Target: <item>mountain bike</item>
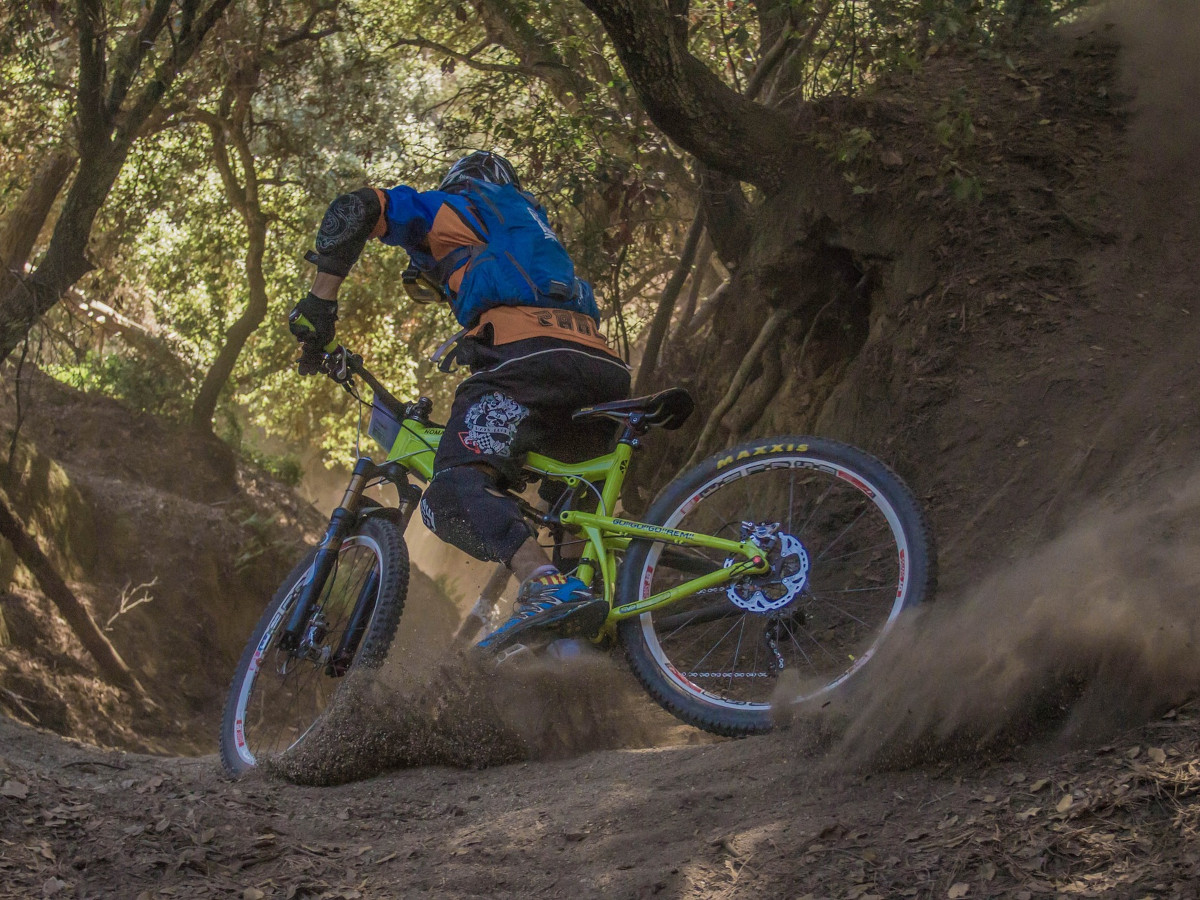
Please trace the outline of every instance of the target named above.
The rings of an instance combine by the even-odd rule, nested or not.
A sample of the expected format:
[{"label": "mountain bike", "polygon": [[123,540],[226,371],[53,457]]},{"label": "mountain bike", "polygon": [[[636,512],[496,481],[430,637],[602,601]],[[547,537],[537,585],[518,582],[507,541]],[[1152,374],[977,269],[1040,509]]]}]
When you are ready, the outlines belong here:
[{"label": "mountain bike", "polygon": [[[569,464],[530,452],[523,466],[528,483],[551,481],[562,488],[550,507],[541,509],[513,491],[524,515],[553,542],[554,558],[607,600],[611,609],[595,645],[623,647],[633,673],[654,699],[684,722],[719,735],[740,736],[770,731],[772,698],[785,672],[796,703],[822,699],[863,669],[903,611],[927,599],[935,588],[936,564],[931,530],[914,495],[887,465],[850,445],[816,437],[771,437],[724,449],[667,483],[638,521],[621,515],[621,493],[632,457],[652,428],[678,429],[694,409],[688,392],[676,387],[650,396],[598,405],[574,412],[575,420],[610,419],[617,437],[609,454]],[[400,402],[365,367],[361,357],[340,347],[325,357],[325,372],[371,410],[367,434],[387,452],[382,463],[361,455],[322,540],[287,575],[256,627],[234,674],[220,730],[221,757],[228,772],[238,774],[301,743],[336,697],[349,672],[382,666],[404,607],[410,565],[403,534],[430,477],[444,428],[431,420],[431,401]],[[382,483],[396,488],[397,506],[386,506],[363,492]],[[508,579],[494,576],[484,598],[493,601]],[[370,405],[358,393],[357,378],[373,389]]]}]

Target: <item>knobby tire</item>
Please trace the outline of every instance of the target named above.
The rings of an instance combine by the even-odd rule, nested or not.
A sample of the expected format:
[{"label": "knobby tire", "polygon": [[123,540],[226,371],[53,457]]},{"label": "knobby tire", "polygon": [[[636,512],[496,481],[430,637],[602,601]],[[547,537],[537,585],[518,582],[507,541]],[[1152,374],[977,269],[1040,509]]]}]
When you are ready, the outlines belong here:
[{"label": "knobby tire", "polygon": [[[778,542],[769,575],[697,594],[620,623],[617,631],[636,677],[662,706],[687,723],[717,734],[737,737],[772,729],[771,703],[782,672],[792,669],[799,701],[821,700],[857,673],[872,655],[902,612],[931,597],[936,585],[936,558],[931,530],[916,498],[892,470],[870,455],[837,441],[806,437],[784,437],[744,444],[717,454],[667,484],[641,519],[650,524],[740,540],[741,522],[773,526],[792,539]],[[617,581],[618,604],[634,602],[733,562],[712,551],[674,547],[657,541],[632,541]]]},{"label": "knobby tire", "polygon": [[317,553],[311,550],[289,573],[264,611],[238,663],[228,695],[220,732],[220,755],[227,773],[237,777],[257,766],[264,756],[281,754],[302,742],[319,718],[335,701],[349,671],[377,668],[383,664],[403,611],[409,577],[409,555],[399,527],[385,518],[366,517],[357,524],[344,544],[337,563],[320,593],[322,611],[328,619],[327,634],[319,646],[337,648],[358,596],[374,570],[380,576],[366,623],[346,673],[331,676],[320,661],[294,658],[278,648],[279,639]]}]

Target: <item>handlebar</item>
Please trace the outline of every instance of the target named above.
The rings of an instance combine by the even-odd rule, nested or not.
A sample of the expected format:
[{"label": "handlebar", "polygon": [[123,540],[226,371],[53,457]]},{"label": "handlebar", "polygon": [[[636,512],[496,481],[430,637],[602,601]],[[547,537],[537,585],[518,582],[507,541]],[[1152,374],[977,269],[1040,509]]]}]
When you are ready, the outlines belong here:
[{"label": "handlebar", "polygon": [[391,394],[365,366],[361,355],[354,353],[343,346],[339,345],[326,353],[320,370],[337,383],[350,388],[353,375],[358,375],[373,390],[374,400],[400,418],[415,418],[421,421],[427,421],[432,409],[432,402],[423,396],[414,403],[404,403]]}]

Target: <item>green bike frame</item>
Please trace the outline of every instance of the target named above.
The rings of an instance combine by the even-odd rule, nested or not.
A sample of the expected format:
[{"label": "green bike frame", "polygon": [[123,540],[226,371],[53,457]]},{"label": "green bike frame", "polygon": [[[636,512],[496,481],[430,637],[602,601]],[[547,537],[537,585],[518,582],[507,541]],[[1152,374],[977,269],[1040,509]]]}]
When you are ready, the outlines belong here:
[{"label": "green bike frame", "polygon": [[[658,609],[684,597],[770,570],[764,552],[753,540],[734,541],[707,535],[650,525],[613,516],[636,442],[630,434],[624,434],[611,453],[578,463],[567,464],[533,452],[527,455],[525,470],[561,482],[571,489],[582,483],[603,483],[597,514],[571,510],[563,511],[558,519],[566,529],[587,539],[576,575],[587,584],[599,573],[610,610],[604,631],[610,630],[618,621]],[[683,547],[696,547],[719,551],[734,563],[635,602],[617,604],[614,595],[619,554],[636,538],[660,541]],[[387,462],[400,465],[426,482],[432,478],[435,452],[445,429],[406,417],[387,456]]]}]

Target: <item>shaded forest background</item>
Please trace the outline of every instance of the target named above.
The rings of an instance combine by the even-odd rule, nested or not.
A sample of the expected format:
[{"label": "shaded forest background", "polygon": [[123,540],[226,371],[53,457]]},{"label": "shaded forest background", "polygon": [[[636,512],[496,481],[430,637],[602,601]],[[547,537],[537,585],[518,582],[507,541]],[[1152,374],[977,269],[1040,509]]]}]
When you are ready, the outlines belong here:
[{"label": "shaded forest background", "polygon": [[[346,398],[292,372],[293,343],[280,324],[312,274],[301,258],[329,198],[364,184],[434,186],[449,163],[473,147],[495,148],[510,157],[544,201],[603,300],[607,329],[615,343],[640,363],[639,387],[651,386],[659,365],[712,323],[721,308],[744,308],[757,297],[796,309],[791,325],[813,330],[811,356],[838,330],[854,341],[856,311],[880,267],[862,252],[839,250],[830,233],[861,212],[845,205],[878,189],[860,180],[868,158],[897,168],[907,164],[876,147],[870,128],[833,121],[820,111],[831,102],[868,92],[887,74],[912,71],[954,44],[990,52],[1068,15],[1077,4],[1039,0],[768,0],[764,2],[637,3],[369,2],[99,2],[9,4],[3,9],[0,256],[4,269],[0,352],[10,375],[35,365],[62,380],[207,431],[287,477],[297,477],[296,455],[346,452]],[[359,267],[343,309],[341,331],[402,393],[420,389],[445,397],[445,379],[432,379],[423,358],[453,328],[445,310],[416,308],[396,289],[405,254],[374,246]],[[982,190],[965,157],[974,128],[966,105],[921,124],[946,150],[936,185],[964,203],[978,202]],[[772,394],[765,384],[702,444],[751,426]],[[773,248],[753,235],[778,229],[769,200],[783,194],[795,209]]]},{"label": "shaded forest background", "polygon": [[[979,294],[965,260],[988,226],[990,203],[1020,191],[1046,192],[1081,164],[1048,117],[1079,103],[1066,84],[1027,79],[1025,55],[1083,12],[1072,0],[772,0],[754,3],[621,0],[581,3],[171,0],[8,3],[0,14],[0,93],[8,111],[0,127],[0,352],[8,403],[2,532],[7,576],[28,587],[13,552],[111,682],[138,693],[143,689],[87,608],[122,614],[143,595],[117,573],[127,558],[175,553],[140,535],[92,529],[112,542],[70,536],[98,496],[152,521],[151,502],[94,484],[82,502],[22,432],[69,409],[97,431],[44,452],[85,463],[89,440],[111,448],[142,481],[186,481],[188,501],[268,493],[270,477],[297,486],[307,474],[349,463],[357,417],[349,399],[321,379],[300,379],[283,319],[312,276],[301,257],[330,198],[364,184],[433,187],[451,161],[481,146],[506,154],[549,208],[584,274],[597,286],[609,338],[634,365],[639,393],[679,383],[696,393],[701,413],[639,469],[626,503],[634,508],[684,463],[751,433],[817,430],[867,446],[904,473],[935,508],[955,486],[938,484],[924,463],[941,449],[925,423],[954,379],[940,370],[970,317],[1029,309],[1023,289],[1040,296],[1074,283],[1077,274],[1061,262],[1061,235],[1031,221],[1030,287]],[[400,394],[427,393],[444,409],[454,384],[423,360],[455,328],[447,310],[411,305],[399,288],[403,252],[370,247],[343,296],[340,333]],[[247,504],[231,535],[217,527],[202,551],[222,590],[259,596],[305,525],[298,509],[263,524]],[[998,144],[1035,109],[1034,155],[996,166]],[[110,567],[105,599],[79,601],[68,582],[101,560]],[[108,398],[143,418],[134,427],[104,406],[82,411],[49,383]],[[1053,210],[1049,218],[1087,238],[1095,210]],[[1011,122],[1004,122],[995,84],[1015,91]],[[242,623],[217,616],[219,630],[233,632]],[[157,454],[144,441],[187,450]],[[280,527],[287,541],[262,537]]]}]

